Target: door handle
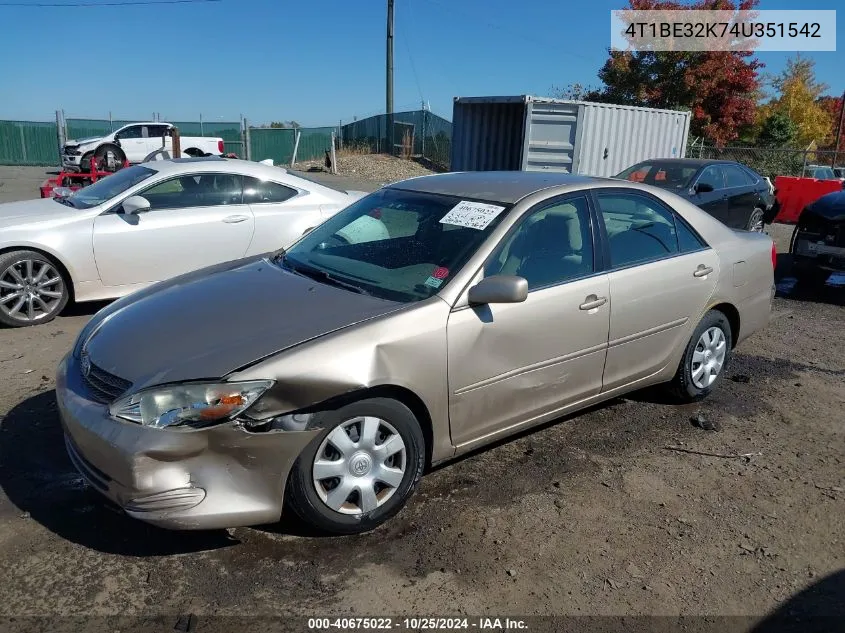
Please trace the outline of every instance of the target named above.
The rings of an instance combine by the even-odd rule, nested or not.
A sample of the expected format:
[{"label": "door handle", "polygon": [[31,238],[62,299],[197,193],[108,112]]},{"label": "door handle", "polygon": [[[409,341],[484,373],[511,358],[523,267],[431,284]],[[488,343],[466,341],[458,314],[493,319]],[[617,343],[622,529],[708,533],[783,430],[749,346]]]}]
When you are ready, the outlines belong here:
[{"label": "door handle", "polygon": [[222,220],[225,223],[239,223],[248,220],[248,216],[242,215],[233,215],[227,217]]},{"label": "door handle", "polygon": [[697,267],[698,268],[694,271],[693,276],[698,278],[706,276],[713,272],[713,268],[702,264]]},{"label": "door handle", "polygon": [[607,302],[607,297],[598,297],[594,294],[586,297],[585,302],[580,305],[578,309],[587,311],[595,309],[603,305]]}]

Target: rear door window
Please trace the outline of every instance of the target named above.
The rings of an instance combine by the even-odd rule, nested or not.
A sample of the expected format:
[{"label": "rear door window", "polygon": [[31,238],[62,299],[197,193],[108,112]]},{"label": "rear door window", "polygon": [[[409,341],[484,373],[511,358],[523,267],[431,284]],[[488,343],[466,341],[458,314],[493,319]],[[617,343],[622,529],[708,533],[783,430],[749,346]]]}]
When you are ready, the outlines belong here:
[{"label": "rear door window", "polygon": [[732,165],[724,165],[723,170],[725,174],[726,184],[727,188],[749,186],[751,184],[751,179],[743,170],[736,166]]},{"label": "rear door window", "polygon": [[260,179],[248,176],[244,176],[244,202],[249,204],[272,203],[282,203],[297,195],[297,190],[275,182]]},{"label": "rear door window", "polygon": [[723,170],[718,166],[713,165],[706,168],[703,171],[696,184],[709,184],[715,190],[725,189]]},{"label": "rear door window", "polygon": [[617,269],[658,260],[675,255],[680,251],[673,213],[649,197],[631,193],[615,192],[598,194],[599,207],[607,230],[612,269]]}]

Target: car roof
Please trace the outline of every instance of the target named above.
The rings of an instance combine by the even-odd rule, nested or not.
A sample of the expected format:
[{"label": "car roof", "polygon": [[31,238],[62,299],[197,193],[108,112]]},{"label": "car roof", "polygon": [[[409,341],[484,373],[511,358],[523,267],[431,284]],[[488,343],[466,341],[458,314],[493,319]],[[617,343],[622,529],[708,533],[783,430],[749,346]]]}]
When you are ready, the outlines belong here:
[{"label": "car roof", "polygon": [[290,172],[282,167],[272,166],[245,160],[224,158],[219,156],[210,156],[206,157],[190,157],[151,161],[139,165],[154,170],[163,175],[177,175],[185,173],[219,172],[232,173],[255,177],[264,180],[270,180],[302,188],[312,192],[321,192],[328,195],[337,195],[343,192]]},{"label": "car roof", "polygon": [[159,122],[153,121],[139,121],[135,122],[127,123],[116,129],[115,130],[135,125],[144,125],[148,126],[153,125],[165,125],[169,126],[170,124],[165,122],[157,121]]},{"label": "car roof", "polygon": [[741,164],[736,161],[719,159],[678,158],[657,158],[641,161],[636,164],[657,163],[671,165],[695,167],[699,167],[716,164]]},{"label": "car roof", "polygon": [[571,186],[575,188],[607,181],[606,179],[562,173],[511,171],[480,171],[478,172],[457,172],[417,177],[394,183],[388,188],[427,193],[446,195],[463,198],[501,202],[507,204],[512,204],[535,192],[553,187]]},{"label": "car roof", "polygon": [[163,174],[178,174],[186,171],[199,172],[230,171],[267,178],[277,178],[283,174],[289,174],[284,168],[272,166],[250,161],[235,159],[229,159],[218,156],[210,156],[206,157],[187,157],[175,159],[158,160],[141,163],[142,167],[147,167]]}]

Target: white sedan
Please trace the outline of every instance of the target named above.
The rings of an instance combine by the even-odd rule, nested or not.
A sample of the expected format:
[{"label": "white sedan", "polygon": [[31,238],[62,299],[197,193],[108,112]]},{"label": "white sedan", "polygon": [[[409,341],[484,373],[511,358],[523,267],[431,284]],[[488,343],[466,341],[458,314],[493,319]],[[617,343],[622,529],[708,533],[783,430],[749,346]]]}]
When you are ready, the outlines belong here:
[{"label": "white sedan", "polygon": [[117,298],[149,285],[209,265],[282,249],[365,193],[335,190],[275,167],[244,161],[210,157],[157,161],[126,168],[66,197],[0,204],[0,325],[25,326],[47,322],[56,316],[71,299],[80,302]]}]

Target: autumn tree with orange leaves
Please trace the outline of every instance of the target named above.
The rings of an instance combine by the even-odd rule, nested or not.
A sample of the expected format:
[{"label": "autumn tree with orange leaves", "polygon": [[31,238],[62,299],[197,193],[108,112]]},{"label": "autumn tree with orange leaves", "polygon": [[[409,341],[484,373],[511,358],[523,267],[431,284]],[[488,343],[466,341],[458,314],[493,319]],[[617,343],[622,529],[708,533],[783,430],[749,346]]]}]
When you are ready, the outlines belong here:
[{"label": "autumn tree with orange leaves", "polygon": [[[609,51],[610,57],[598,73],[604,87],[589,96],[593,99],[614,103],[658,108],[685,109],[692,113],[691,132],[717,145],[722,146],[738,138],[741,131],[754,124],[756,107],[760,86],[759,70],[764,66],[748,52]],[[752,10],[757,4],[757,0],[743,0],[738,3],[728,0],[699,0],[694,3],[683,3],[670,0],[629,0],[631,10]]]}]

